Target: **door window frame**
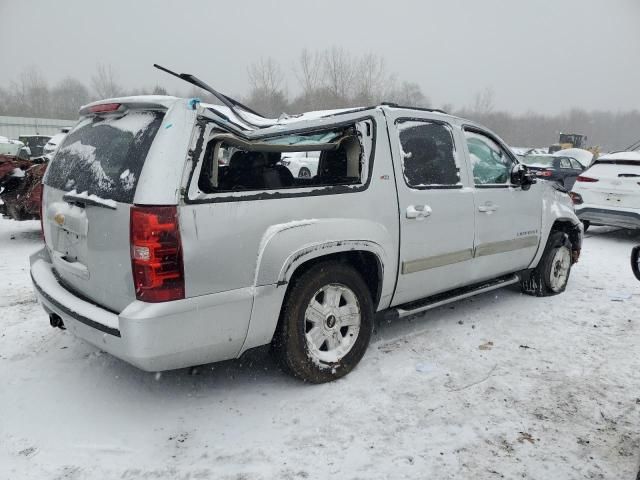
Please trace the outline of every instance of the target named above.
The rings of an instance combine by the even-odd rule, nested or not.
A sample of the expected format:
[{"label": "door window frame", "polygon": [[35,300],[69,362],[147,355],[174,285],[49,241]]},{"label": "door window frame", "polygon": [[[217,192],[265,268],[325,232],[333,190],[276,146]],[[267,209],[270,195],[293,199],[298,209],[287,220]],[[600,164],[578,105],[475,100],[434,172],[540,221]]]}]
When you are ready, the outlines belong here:
[{"label": "door window frame", "polygon": [[[573,168],[571,164],[571,161],[569,157],[561,157],[559,160],[559,168],[565,170],[573,170]],[[563,167],[562,165],[562,161],[565,159],[569,166],[567,167]]]},{"label": "door window frame", "polygon": [[[584,168],[580,162],[576,159],[571,157],[568,157],[572,166],[572,169],[575,171],[583,171],[584,169]],[[576,168],[574,165],[574,163],[579,166]]]},{"label": "door window frame", "polygon": [[[511,183],[511,170],[513,166],[520,163],[508,147],[493,134],[477,126],[468,124],[461,125],[463,137],[465,142],[464,146],[467,157],[470,170],[470,182],[473,187],[478,189],[499,188],[516,188],[517,186]],[[496,143],[512,162],[507,179],[507,182],[502,183],[476,184],[473,172],[473,165],[471,161],[470,154],[465,133],[466,131],[484,136]]]},{"label": "door window frame", "polygon": [[[398,144],[402,149],[402,143],[400,137],[400,131],[397,124],[404,122],[417,122],[437,124],[444,126],[450,133],[454,151],[454,160],[457,170],[460,183],[448,185],[443,185],[437,184],[413,186],[408,183],[404,173],[404,159],[400,156],[400,168],[404,183],[406,187],[412,190],[438,190],[461,189],[464,187],[463,173],[464,163],[464,158],[460,159],[459,150],[456,144],[456,138],[454,126],[447,122],[437,119],[403,116],[395,119],[394,124],[394,128],[396,135]],[[403,152],[401,148],[400,154]]]}]

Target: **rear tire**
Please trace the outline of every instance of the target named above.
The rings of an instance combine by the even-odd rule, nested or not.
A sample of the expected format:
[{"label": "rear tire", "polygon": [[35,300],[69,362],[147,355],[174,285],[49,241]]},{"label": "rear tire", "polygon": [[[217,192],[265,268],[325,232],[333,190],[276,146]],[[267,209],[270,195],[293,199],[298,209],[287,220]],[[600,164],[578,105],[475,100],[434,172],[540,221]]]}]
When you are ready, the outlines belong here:
[{"label": "rear tire", "polygon": [[632,249],[631,258],[631,267],[634,275],[640,282],[640,246],[637,246]]},{"label": "rear tire", "polygon": [[349,373],[359,362],[367,349],[373,329],[374,309],[370,291],[359,273],[351,266],[335,262],[325,262],[313,266],[294,281],[285,299],[278,326],[272,345],[276,358],[285,371],[307,382],[322,383],[337,379]]},{"label": "rear tire", "polygon": [[563,232],[552,232],[549,237],[542,257],[537,267],[531,271],[527,278],[523,279],[521,284],[523,292],[529,294],[539,296],[552,296],[562,293],[566,288],[569,279],[572,263],[572,245],[567,234]]},{"label": "rear tire", "polygon": [[311,174],[310,170],[306,167],[301,167],[298,173],[298,177],[301,178],[311,178]]}]

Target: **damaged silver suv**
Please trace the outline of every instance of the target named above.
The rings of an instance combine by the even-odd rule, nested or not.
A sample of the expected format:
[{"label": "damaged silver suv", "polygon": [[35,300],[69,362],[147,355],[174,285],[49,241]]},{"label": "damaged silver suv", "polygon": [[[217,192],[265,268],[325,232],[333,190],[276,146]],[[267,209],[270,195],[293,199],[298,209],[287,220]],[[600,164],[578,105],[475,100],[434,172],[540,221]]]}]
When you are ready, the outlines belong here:
[{"label": "damaged silver suv", "polygon": [[[270,344],[284,369],[309,382],[326,382],[351,372],[367,350],[376,312],[397,317],[411,315],[462,298],[519,282],[527,293],[543,296],[562,292],[580,252],[583,231],[567,193],[551,183],[532,180],[502,141],[483,126],[436,111],[387,105],[266,119],[222,95],[224,107],[171,97],[149,96],[112,99],[82,107],[80,121],[68,134],[50,164],[44,180],[42,216],[45,247],[31,257],[31,273],[37,295],[53,326],[65,327],[79,337],[143,370],[158,371],[236,358],[252,348]],[[313,174],[299,176],[281,160],[293,154],[318,158]]]}]

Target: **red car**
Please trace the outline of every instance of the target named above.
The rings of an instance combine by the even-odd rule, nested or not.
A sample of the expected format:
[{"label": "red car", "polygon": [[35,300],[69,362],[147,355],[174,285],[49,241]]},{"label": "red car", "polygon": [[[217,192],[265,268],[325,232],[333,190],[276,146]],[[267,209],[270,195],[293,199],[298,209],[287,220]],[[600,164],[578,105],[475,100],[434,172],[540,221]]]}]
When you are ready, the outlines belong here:
[{"label": "red car", "polygon": [[3,203],[0,207],[0,213],[16,220],[22,220],[39,219],[42,190],[42,179],[46,170],[47,164],[34,162],[30,160],[26,160],[13,155],[0,155],[0,199]]}]

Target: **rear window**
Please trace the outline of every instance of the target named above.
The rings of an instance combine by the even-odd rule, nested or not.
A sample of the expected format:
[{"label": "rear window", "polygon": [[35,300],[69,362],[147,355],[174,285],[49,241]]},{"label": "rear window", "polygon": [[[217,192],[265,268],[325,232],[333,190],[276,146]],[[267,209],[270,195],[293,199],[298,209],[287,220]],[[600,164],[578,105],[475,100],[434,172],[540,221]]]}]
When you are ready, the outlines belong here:
[{"label": "rear window", "polygon": [[65,191],[76,190],[119,202],[132,203],[138,179],[148,151],[162,121],[163,113],[148,111],[131,111],[122,116],[99,116],[82,119],[69,133],[61,144],[49,166],[44,181],[46,185]]},{"label": "rear window", "polygon": [[539,167],[553,167],[554,157],[550,156],[532,155],[526,155],[521,158],[522,163],[528,166]]},{"label": "rear window", "polygon": [[361,125],[318,133],[285,135],[273,138],[254,141],[243,141],[228,135],[218,135],[209,141],[205,150],[197,185],[199,192],[205,194],[228,192],[288,189],[342,185],[362,185],[365,160],[363,153]]}]

